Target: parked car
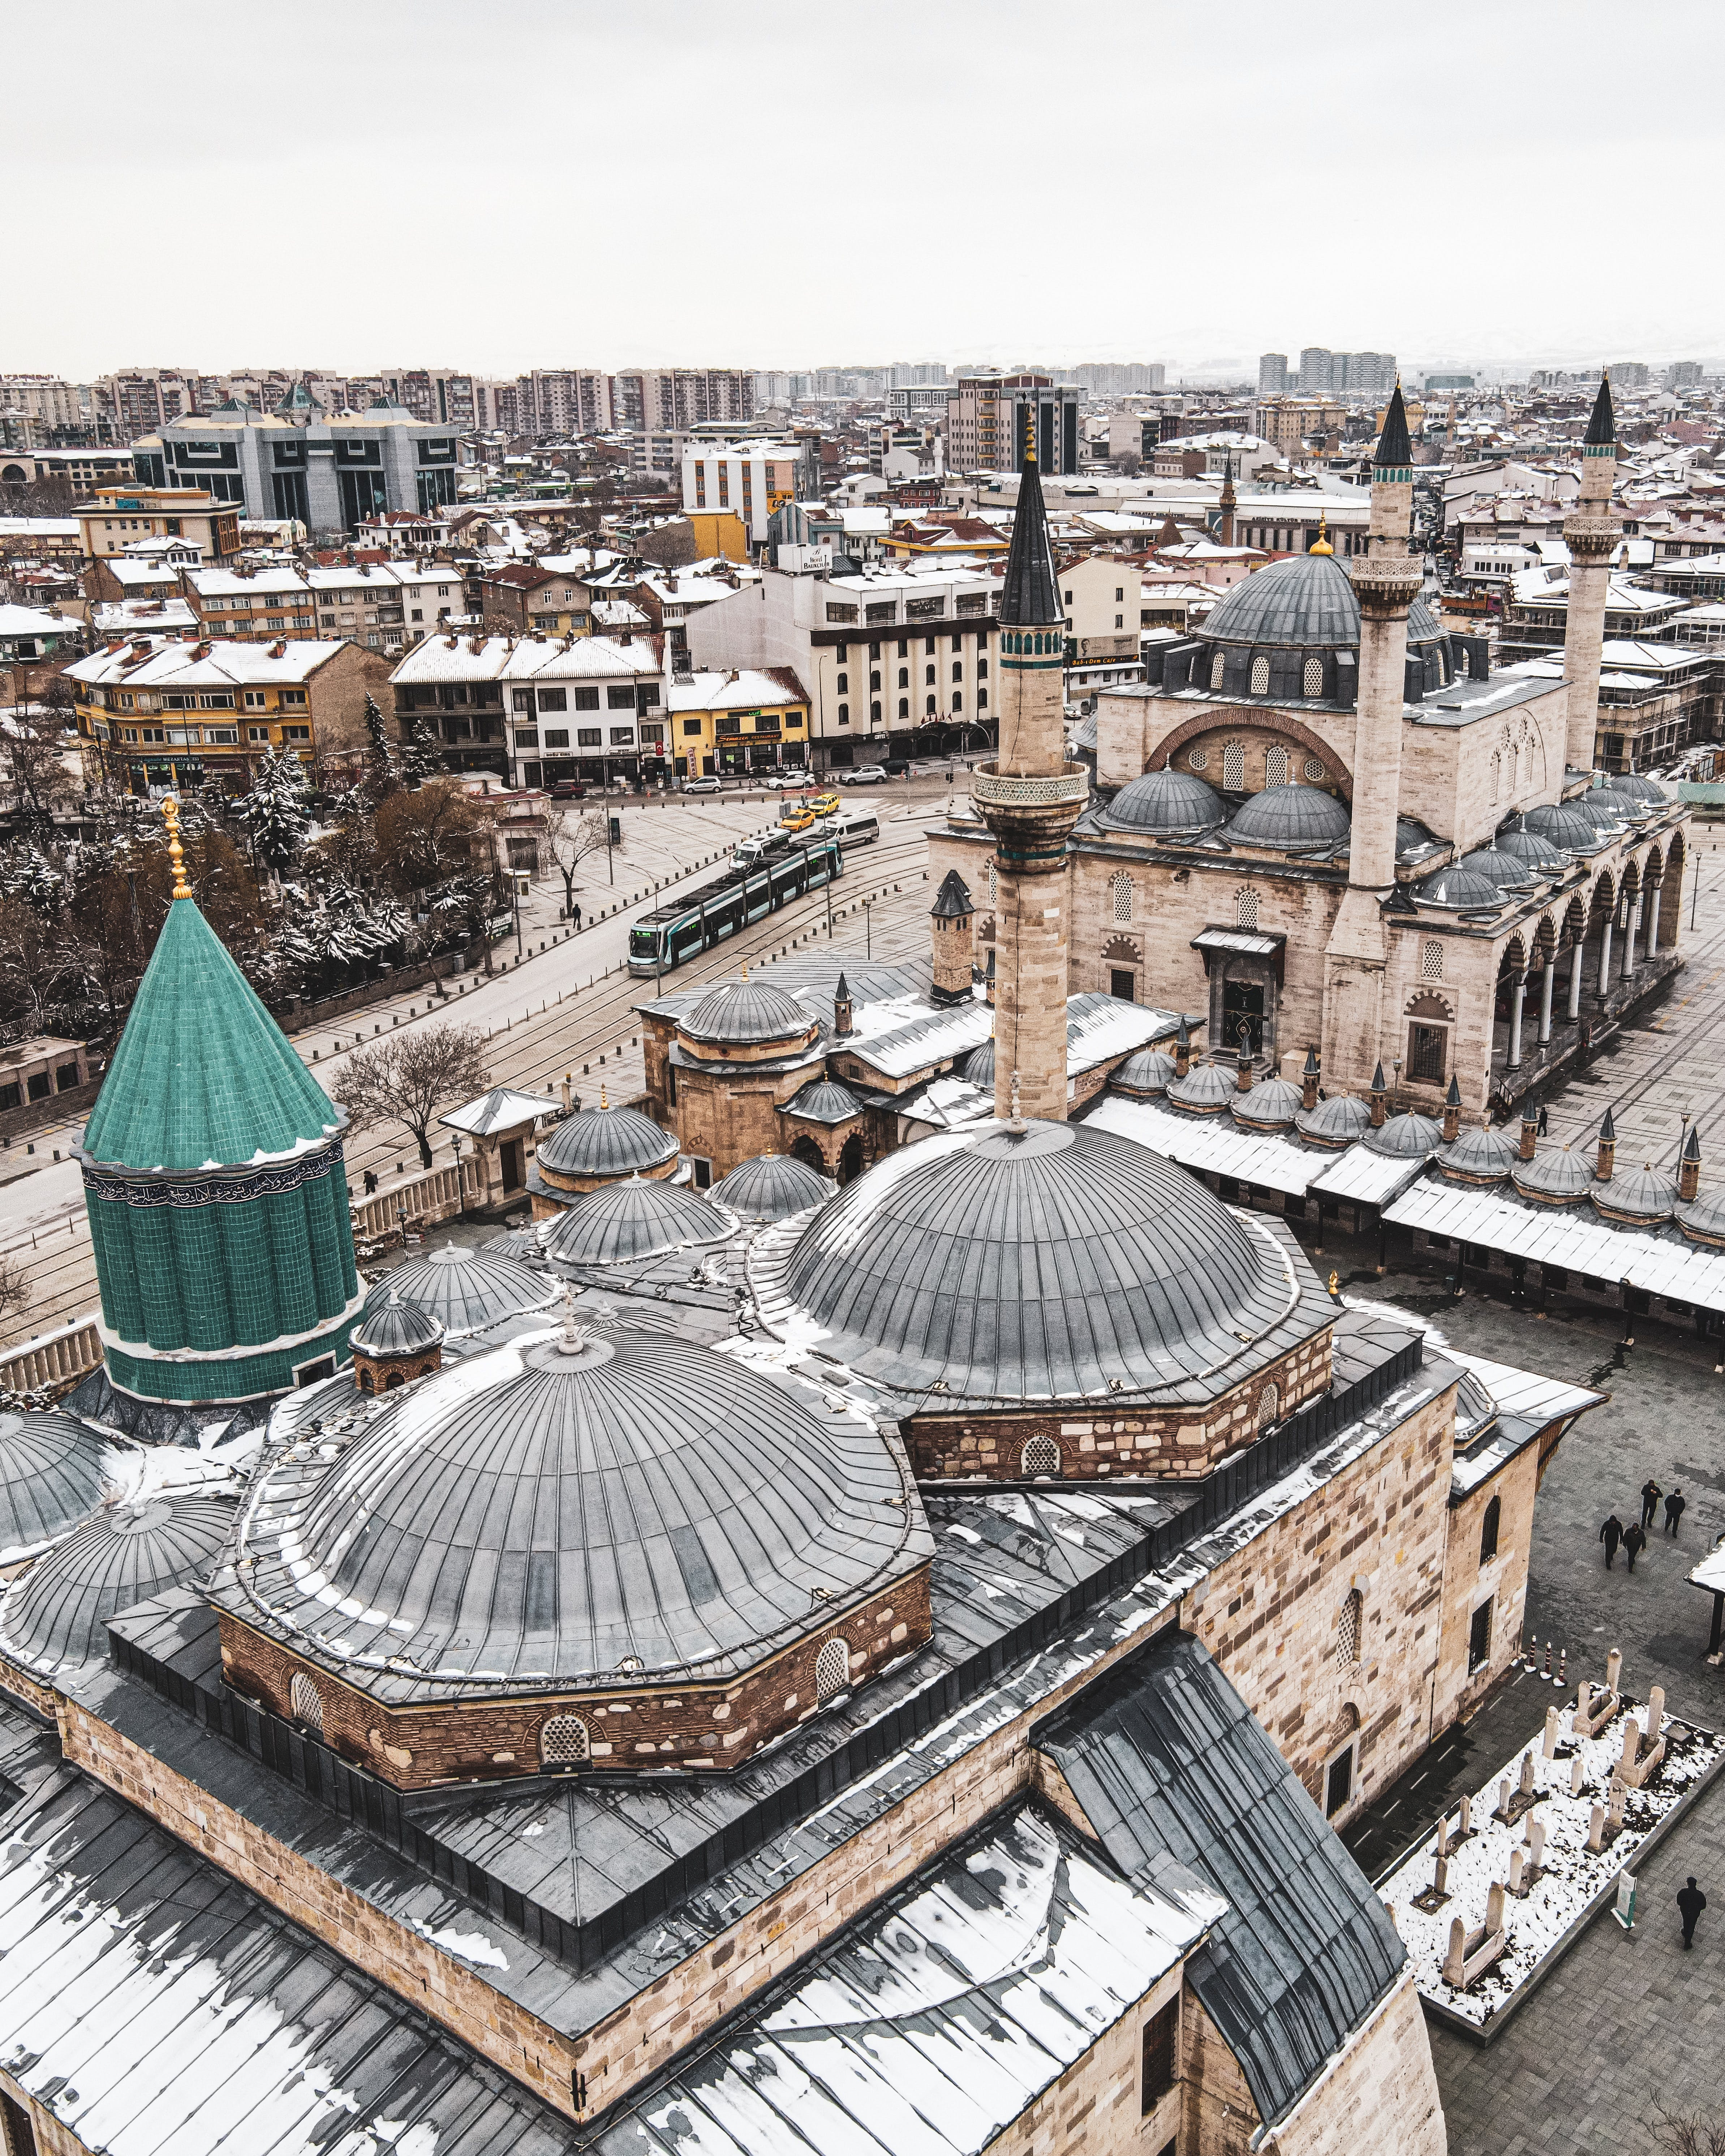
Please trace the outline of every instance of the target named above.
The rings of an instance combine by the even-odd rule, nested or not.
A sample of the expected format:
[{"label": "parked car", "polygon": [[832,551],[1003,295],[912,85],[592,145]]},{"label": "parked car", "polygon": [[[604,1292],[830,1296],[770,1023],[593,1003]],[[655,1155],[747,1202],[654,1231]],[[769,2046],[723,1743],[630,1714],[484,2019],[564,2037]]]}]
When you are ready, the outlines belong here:
[{"label": "parked car", "polygon": [[825,792],[812,796],[805,804],[815,817],[825,817],[835,813],[840,806],[839,796],[834,792]]},{"label": "parked car", "polygon": [[800,791],[809,788],[814,783],[807,773],[798,769],[785,769],[764,775],[759,783],[768,788],[783,792]]},{"label": "parked car", "polygon": [[839,773],[839,783],[845,785],[870,785],[885,783],[888,774],[885,768],[877,763],[857,767],[848,772]]},{"label": "parked car", "polygon": [[716,776],[704,776],[685,780],[681,790],[686,794],[710,795],[720,793],[722,790],[721,781]]},{"label": "parked car", "polygon": [[579,780],[562,778],[552,781],[547,789],[550,797],[554,799],[578,799],[585,798],[588,789],[586,783]]}]

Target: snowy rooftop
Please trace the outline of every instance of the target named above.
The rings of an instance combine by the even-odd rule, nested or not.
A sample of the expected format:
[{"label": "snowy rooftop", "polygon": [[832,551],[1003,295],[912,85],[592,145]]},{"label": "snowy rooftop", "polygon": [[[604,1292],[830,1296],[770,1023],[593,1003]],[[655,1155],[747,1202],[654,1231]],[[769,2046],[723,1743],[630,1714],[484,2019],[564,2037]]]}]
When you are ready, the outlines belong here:
[{"label": "snowy rooftop", "polygon": [[301,682],[345,647],[343,640],[299,639],[278,644],[218,639],[206,646],[184,642],[171,642],[154,649],[148,658],[134,665],[131,644],[116,651],[97,652],[64,670],[74,680],[100,685],[124,683],[126,687],[170,688]]},{"label": "snowy rooftop", "polygon": [[656,641],[643,636],[626,644],[598,636],[571,639],[449,636],[432,634],[405,654],[390,678],[398,685],[542,679],[549,681],[614,679],[621,676],[659,676],[661,668]]},{"label": "snowy rooftop", "polygon": [[1378,1155],[1358,1143],[1337,1154],[1308,1148],[1293,1137],[1241,1130],[1228,1112],[1209,1117],[1193,1117],[1152,1101],[1129,1098],[1110,1093],[1089,1113],[1085,1120],[1145,1145],[1189,1168],[1224,1174],[1288,1195],[1310,1193],[1381,1206],[1420,1173],[1424,1161]]}]

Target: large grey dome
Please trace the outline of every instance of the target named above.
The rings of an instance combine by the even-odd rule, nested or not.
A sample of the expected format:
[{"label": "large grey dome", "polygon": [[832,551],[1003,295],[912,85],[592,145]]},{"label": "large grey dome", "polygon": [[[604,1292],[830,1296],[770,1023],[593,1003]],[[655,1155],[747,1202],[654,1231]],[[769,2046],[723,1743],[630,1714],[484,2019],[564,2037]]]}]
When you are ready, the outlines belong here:
[{"label": "large grey dome", "polygon": [[482,1329],[506,1316],[546,1308],[561,1291],[545,1273],[514,1260],[481,1251],[461,1250],[452,1244],[397,1266],[367,1298],[365,1311],[367,1317],[382,1306],[392,1292],[439,1320],[448,1335],[458,1337]]},{"label": "large grey dome", "polygon": [[1464,855],[1459,865],[1461,875],[1483,877],[1501,891],[1531,891],[1541,878],[1525,859],[1491,848],[1482,848]]},{"label": "large grey dome", "polygon": [[1317,1146],[1338,1149],[1362,1139],[1371,1127],[1369,1111],[1366,1102],[1352,1095],[1338,1094],[1320,1101],[1310,1111],[1302,1110],[1295,1121],[1301,1135]]},{"label": "large grey dome", "polygon": [[1524,1195],[1549,1204],[1565,1204],[1578,1202],[1589,1195],[1594,1180],[1592,1169],[1584,1156],[1575,1154],[1568,1145],[1538,1147],[1532,1161],[1520,1162],[1510,1171],[1514,1187]]},{"label": "large grey dome", "polygon": [[563,1175],[613,1179],[660,1167],[679,1153],[678,1138],[637,1109],[601,1107],[582,1110],[566,1118],[541,1141],[536,1152],[539,1167]]},{"label": "large grey dome", "polygon": [[764,1319],[857,1372],[903,1390],[995,1405],[1089,1394],[1159,1392],[1217,1373],[1219,1385],[1253,1367],[1254,1351],[1294,1310],[1301,1291],[1299,1270],[1262,1223],[1245,1221],[1160,1154],[1092,1126],[1031,1122],[1020,1132],[992,1122],[907,1146],[849,1185],[805,1224],[757,1243],[752,1265]]},{"label": "large grey dome", "polygon": [[858,1419],[815,1414],[790,1384],[698,1345],[623,1329],[563,1337],[554,1332],[514,1342],[431,1378],[383,1409],[334,1462],[285,1459],[259,1480],[248,1524],[254,1563],[243,1582],[225,1572],[217,1589],[226,1607],[257,1607],[296,1633],[300,1651],[366,1667],[365,1682],[398,1683],[416,1695],[728,1676],[825,1620],[824,1609],[922,1560],[927,1542],[912,1486],[880,1435]]},{"label": "large grey dome", "polygon": [[812,1014],[788,993],[768,983],[744,979],[719,983],[678,1024],[678,1030],[689,1039],[708,1045],[751,1046],[802,1039],[815,1023]]},{"label": "large grey dome", "polygon": [[1622,822],[1641,823],[1651,820],[1666,803],[1625,788],[1614,778],[1603,788],[1595,788],[1580,798],[1594,810],[1603,809]]},{"label": "large grey dome", "polygon": [[1491,875],[1451,863],[1414,886],[1412,896],[1419,904],[1456,911],[1497,911],[1505,902],[1503,889]]},{"label": "large grey dome", "polygon": [[1097,820],[1108,829],[1142,833],[1147,835],[1194,835],[1218,828],[1226,820],[1227,809],[1220,796],[1204,780],[1189,773],[1163,767],[1128,783],[1098,814]]},{"label": "large grey dome", "polygon": [[776,1220],[791,1216],[825,1201],[835,1194],[837,1185],[801,1160],[787,1154],[763,1154],[743,1162],[713,1187],[712,1196],[716,1201],[744,1219]]},{"label": "large grey dome", "polygon": [[119,1447],[73,1416],[49,1412],[0,1412],[0,1563],[14,1561],[18,1554],[61,1536],[97,1508],[118,1457]]},{"label": "large grey dome", "polygon": [[1604,788],[1592,788],[1574,797],[1562,805],[1591,826],[1595,832],[1613,836],[1625,829],[1631,821],[1631,808],[1639,812],[1645,804],[1614,798]]},{"label": "large grey dome", "polygon": [[633,1178],[626,1182],[610,1184],[573,1199],[547,1229],[544,1244],[546,1257],[567,1264],[597,1265],[634,1261],[685,1245],[704,1245],[725,1240],[733,1229],[708,1201],[673,1183]]},{"label": "large grey dome", "polygon": [[1266,788],[1248,797],[1227,826],[1224,835],[1230,843],[1267,847],[1286,851],[1327,849],[1348,839],[1350,830],[1350,813],[1340,799],[1321,789],[1296,782]]},{"label": "large grey dome", "polygon": [[1602,1215],[1629,1222],[1653,1224],[1672,1219],[1677,1208],[1676,1184],[1645,1166],[1619,1169],[1609,1181],[1594,1180],[1589,1191],[1594,1205]]},{"label": "large grey dome", "polygon": [[1492,850],[1498,855],[1520,861],[1536,873],[1552,875],[1561,875],[1574,865],[1570,855],[1546,835],[1529,826],[1523,816],[1512,825],[1497,832],[1492,842]]},{"label": "large grey dome", "polygon": [[1614,775],[1609,782],[1609,790],[1617,794],[1640,800],[1658,808],[1667,808],[1671,805],[1671,799],[1657,782],[1645,774],[1631,773]]},{"label": "large grey dome", "polygon": [[958,1067],[968,1082],[985,1091],[992,1091],[995,1081],[995,1043],[992,1037],[971,1051]]},{"label": "large grey dome", "polygon": [[106,1509],[39,1559],[7,1589],[0,1605],[0,1651],[43,1674],[63,1666],[104,1659],[108,1650],[105,1620],[137,1604],[205,1575],[228,1537],[236,1517],[233,1504],[218,1499],[175,1495]]},{"label": "large grey dome", "polygon": [[1359,642],[1360,609],[1351,581],[1332,553],[1305,553],[1270,564],[1234,586],[1208,615],[1199,632],[1205,640],[1270,647],[1333,649],[1356,648]]},{"label": "large grey dome", "polygon": [[1175,1078],[1168,1086],[1166,1097],[1170,1106],[1193,1115],[1217,1115],[1225,1111],[1238,1096],[1238,1069],[1218,1064],[1203,1064],[1192,1066],[1183,1078]]}]

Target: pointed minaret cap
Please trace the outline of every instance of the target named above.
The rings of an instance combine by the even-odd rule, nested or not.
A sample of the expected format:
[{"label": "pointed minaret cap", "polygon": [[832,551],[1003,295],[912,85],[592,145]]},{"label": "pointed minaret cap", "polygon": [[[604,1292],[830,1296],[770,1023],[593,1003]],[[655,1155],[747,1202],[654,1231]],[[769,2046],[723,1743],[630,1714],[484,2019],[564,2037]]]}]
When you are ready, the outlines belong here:
[{"label": "pointed minaret cap", "polygon": [[1006,626],[1065,626],[1052,544],[1035,456],[1033,434],[1022,471],[999,611],[999,620]]},{"label": "pointed minaret cap", "polygon": [[1459,1138],[1461,1099],[1457,1081],[1452,1075],[1445,1097],[1441,1130],[1443,1142],[1452,1145]]},{"label": "pointed minaret cap", "polygon": [[1584,447],[1594,449],[1615,447],[1615,416],[1607,370],[1603,372],[1584,439]]},{"label": "pointed minaret cap", "polygon": [[1375,1067],[1370,1091],[1370,1121],[1373,1127],[1382,1127],[1386,1119],[1388,1089],[1383,1066],[1380,1060]]},{"label": "pointed minaret cap", "polygon": [[1699,1140],[1698,1125],[1692,1123],[1687,1136],[1683,1150],[1682,1158],[1686,1160],[1699,1161],[1702,1158]]},{"label": "pointed minaret cap", "polygon": [[1599,1137],[1602,1142],[1615,1143],[1615,1123],[1611,1110],[1608,1105],[1602,1120],[1599,1131]]},{"label": "pointed minaret cap", "polygon": [[1399,379],[1390,399],[1374,459],[1374,470],[1400,470],[1411,468],[1411,449],[1401,386]]}]

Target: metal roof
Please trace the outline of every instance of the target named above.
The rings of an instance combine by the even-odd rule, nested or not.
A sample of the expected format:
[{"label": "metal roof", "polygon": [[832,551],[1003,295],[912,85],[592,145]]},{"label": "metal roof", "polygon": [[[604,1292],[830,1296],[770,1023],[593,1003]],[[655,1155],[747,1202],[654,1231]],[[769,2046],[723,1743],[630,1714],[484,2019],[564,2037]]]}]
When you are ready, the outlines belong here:
[{"label": "metal roof", "polygon": [[478,1332],[507,1314],[547,1308],[560,1293],[557,1283],[543,1271],[486,1251],[465,1250],[449,1243],[440,1250],[408,1259],[392,1270],[367,1297],[365,1313],[368,1317],[394,1294],[437,1319],[451,1337]]},{"label": "metal roof", "polygon": [[1223,835],[1229,842],[1293,850],[1336,846],[1348,838],[1352,823],[1348,808],[1340,799],[1321,788],[1291,781],[1250,794],[1225,828]]},{"label": "metal roof", "polygon": [[[1378,1157],[1357,1142],[1337,1155],[1313,1151],[1289,1137],[1241,1128],[1230,1117],[1197,1118],[1168,1111],[1150,1100],[1124,1098],[1109,1095],[1086,1114],[1086,1127],[1106,1128],[1198,1171],[1223,1174],[1261,1188],[1296,1196],[1310,1193],[1381,1205],[1421,1172],[1422,1159]],[[1261,1088],[1255,1088],[1235,1101],[1246,1111]]]},{"label": "metal roof", "polygon": [[96,1510],[123,1449],[117,1441],[98,1433],[74,1415],[34,1411],[23,1413],[0,1412],[0,1563],[59,1536]]},{"label": "metal roof", "polygon": [[782,1041],[800,1041],[817,1022],[815,1016],[793,996],[774,984],[745,978],[717,983],[678,1024],[679,1031],[691,1040],[714,1045],[756,1045]]},{"label": "metal roof", "polygon": [[110,1616],[207,1572],[235,1525],[235,1507],[222,1499],[172,1495],[107,1508],[47,1553],[11,1583],[0,1602],[0,1652],[38,1672],[104,1657],[108,1650],[105,1625]]},{"label": "metal roof", "polygon": [[778,1113],[829,1126],[835,1126],[862,1114],[863,1103],[857,1095],[840,1081],[823,1078],[809,1081],[778,1109]]},{"label": "metal roof", "polygon": [[393,1286],[381,1303],[372,1297],[350,1336],[350,1348],[367,1355],[386,1356],[421,1353],[441,1343],[445,1328],[435,1317],[416,1303],[403,1301]]},{"label": "metal roof", "polygon": [[1021,468],[1010,541],[997,615],[1003,626],[1057,626],[1065,624],[1053,549],[1037,464],[1033,455]]},{"label": "metal roof", "polygon": [[1227,808],[1220,795],[1197,775],[1166,767],[1148,773],[1123,786],[1110,802],[1096,812],[1096,820],[1103,829],[1163,835],[1193,835],[1219,827],[1226,819]]},{"label": "metal roof", "polygon": [[499,1086],[439,1119],[442,1124],[479,1137],[514,1128],[553,1112],[557,1104],[552,1097],[531,1094],[507,1086]]},{"label": "metal roof", "polygon": [[562,1174],[614,1178],[661,1165],[678,1152],[678,1139],[638,1109],[602,1106],[581,1110],[562,1120],[536,1147],[538,1166]]},{"label": "metal roof", "polygon": [[764,1154],[744,1161],[713,1187],[712,1198],[742,1219],[779,1220],[824,1202],[836,1192],[837,1185],[799,1159],[788,1154]]},{"label": "metal roof", "polygon": [[1284,947],[1288,939],[1285,934],[1265,935],[1235,930],[1206,928],[1191,941],[1191,947],[1201,950],[1217,950],[1273,957]]},{"label": "metal roof", "polygon": [[1266,2124],[1281,2119],[1373,2013],[1401,1970],[1406,1954],[1381,1901],[1245,1703],[1198,1640],[1170,1627],[1138,1656],[1098,1681],[1040,1736],[1040,1748],[1055,1761],[1109,1855],[1128,1877],[1172,1897],[1219,1897],[1225,1905],[1187,1965],[1186,1977],[1241,2066]]},{"label": "metal roof", "polygon": [[572,1265],[598,1265],[636,1260],[685,1245],[702,1246],[727,1239],[735,1225],[704,1199],[672,1183],[633,1177],[572,1199],[545,1230],[543,1247],[546,1258]]}]

